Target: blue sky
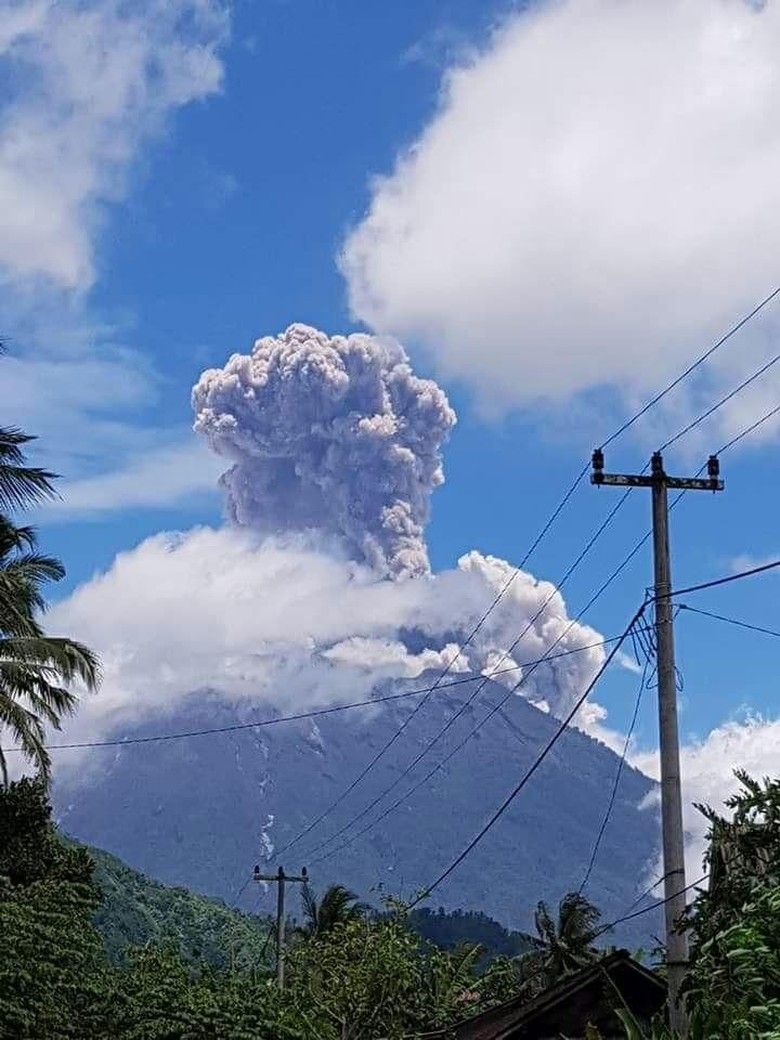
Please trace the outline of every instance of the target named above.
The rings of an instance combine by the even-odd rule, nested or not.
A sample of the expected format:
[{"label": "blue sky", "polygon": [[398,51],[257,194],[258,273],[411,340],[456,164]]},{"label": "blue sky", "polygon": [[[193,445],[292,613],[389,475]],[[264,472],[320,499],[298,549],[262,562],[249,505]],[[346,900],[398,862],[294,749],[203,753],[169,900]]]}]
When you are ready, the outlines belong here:
[{"label": "blue sky", "polygon": [[[44,357],[68,366],[81,359],[118,362],[104,405],[80,389],[69,420],[96,443],[87,458],[56,436],[57,388],[55,379],[40,450],[72,483],[136,465],[191,441],[189,390],[204,368],[222,365],[232,351],[248,351],[254,339],[300,320],[334,333],[363,328],[372,308],[350,308],[347,286],[335,260],[351,230],[361,224],[377,193],[373,178],[392,173],[397,157],[437,122],[446,70],[486,46],[500,24],[513,31],[531,16],[514,7],[453,0],[384,5],[347,0],[236,0],[227,26],[205,29],[222,82],[197,85],[183,102],[174,93],[159,114],[148,100],[129,116],[155,125],[127,143],[129,157],[111,187],[85,188],[78,214],[85,221],[94,277],[56,278],[41,262],[32,283],[6,259],[3,291],[14,353],[31,366]],[[725,262],[716,270],[702,269],[700,251],[726,253],[711,237],[711,213],[693,213],[697,170],[670,169],[665,176],[679,176],[687,214],[637,192],[632,207],[651,212],[650,239],[680,240],[673,255],[654,254],[654,241],[637,244],[636,277],[580,320],[580,296],[540,239],[540,267],[555,284],[555,306],[517,329],[524,347],[499,375],[507,394],[470,377],[478,361],[430,342],[447,323],[425,314],[418,328],[388,288],[382,313],[395,322],[418,372],[439,379],[457,410],[460,421],[445,452],[446,485],[435,493],[428,536],[433,569],[445,569],[472,547],[518,562],[596,442],[780,281],[780,267],[743,261],[757,226],[734,248],[739,277]],[[771,438],[724,456],[725,495],[690,495],[673,516],[674,571],[679,584],[726,574],[739,557],[767,558],[777,553],[778,453]],[[686,736],[703,735],[746,706],[769,716],[777,715],[776,641],[685,615],[679,622],[679,663],[685,678],[682,719]],[[221,500],[206,489],[212,476],[168,502],[164,469],[152,505],[125,504],[121,487],[104,508],[67,519],[41,516],[43,543],[67,562],[63,595],[110,565],[115,555],[157,531],[220,523]],[[608,467],[639,470],[657,443],[753,368],[775,340],[778,304],[751,336],[737,338],[722,351],[729,359],[692,395],[608,451]],[[535,574],[556,582],[612,503],[615,492],[584,486],[528,565]],[[649,523],[650,498],[637,492],[564,592],[575,613]],[[777,628],[777,577],[771,575],[696,598],[696,605]],[[608,636],[620,630],[650,583],[650,559],[644,552],[586,620]],[[552,385],[548,358],[568,328],[593,375],[572,377],[572,393],[543,398]],[[670,466],[688,472],[762,407],[756,398],[728,427],[712,424],[694,449],[671,455]],[[635,678],[618,671],[598,694],[617,729],[630,717]],[[524,116],[517,126],[523,145],[516,192],[531,192],[531,172],[545,159]],[[510,111],[543,109],[543,94],[495,94]],[[738,201],[726,231],[755,219],[732,181],[721,187]],[[541,24],[536,44],[518,43],[543,55],[566,25]],[[116,454],[94,419],[100,415],[122,418]],[[652,746],[656,727],[651,694],[642,713],[641,741]],[[12,393],[0,398],[7,415],[36,431]],[[772,186],[751,180],[758,208],[776,209]],[[643,376],[634,383],[620,358],[620,336]],[[674,292],[668,301],[655,268],[674,266]],[[539,382],[542,399],[512,393],[512,382]],[[121,385],[130,373],[142,383],[121,408]],[[21,108],[26,87],[13,60],[8,68]],[[58,354],[59,328],[71,329],[78,346]],[[608,37],[592,3],[594,40]],[[486,415],[485,397],[502,398],[497,414]],[[602,332],[619,347],[600,357]],[[545,338],[551,313],[568,317]],[[780,398],[778,382],[764,388],[770,405]],[[564,351],[558,363],[563,384],[570,359]],[[682,304],[695,295],[698,309],[690,316]],[[488,110],[481,117],[488,128],[501,120]],[[772,244],[776,229],[771,221],[762,231]],[[640,26],[619,25],[615,32],[640,32]]]}]

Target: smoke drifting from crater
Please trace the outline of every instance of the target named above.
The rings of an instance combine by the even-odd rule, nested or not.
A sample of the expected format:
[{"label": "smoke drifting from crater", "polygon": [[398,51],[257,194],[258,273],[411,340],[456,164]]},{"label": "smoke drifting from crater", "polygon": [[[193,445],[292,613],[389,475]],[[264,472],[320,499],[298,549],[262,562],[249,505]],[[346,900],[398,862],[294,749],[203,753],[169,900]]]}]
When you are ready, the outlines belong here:
[{"label": "smoke drifting from crater", "polygon": [[443,482],[441,448],[457,418],[437,383],[413,375],[404,349],[395,342],[363,334],[331,337],[309,326],[295,323],[279,336],[259,338],[249,355],[234,354],[223,368],[205,371],[192,392],[196,431],[204,434],[213,450],[234,464],[221,478],[230,518],[239,525],[264,533],[317,530],[342,542],[351,558],[366,563],[380,575],[396,578],[424,574],[430,569],[423,531],[429,516],[431,491]]}]

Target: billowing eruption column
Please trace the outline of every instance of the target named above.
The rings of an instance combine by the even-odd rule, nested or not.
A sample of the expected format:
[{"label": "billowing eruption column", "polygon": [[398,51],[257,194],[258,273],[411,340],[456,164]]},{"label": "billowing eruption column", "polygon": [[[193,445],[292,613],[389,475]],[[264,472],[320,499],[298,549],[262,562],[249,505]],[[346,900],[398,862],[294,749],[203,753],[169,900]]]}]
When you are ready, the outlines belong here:
[{"label": "billowing eruption column", "polygon": [[315,529],[342,540],[352,557],[366,562],[381,575],[396,577],[418,575],[430,569],[424,537],[432,490],[443,481],[441,448],[457,418],[443,391],[432,381],[414,377],[403,348],[396,343],[363,334],[331,337],[307,325],[293,324],[281,336],[258,339],[250,355],[233,354],[223,369],[206,370],[192,391],[196,430],[206,435],[213,450],[234,463],[221,479],[230,517],[240,525],[270,533]]}]

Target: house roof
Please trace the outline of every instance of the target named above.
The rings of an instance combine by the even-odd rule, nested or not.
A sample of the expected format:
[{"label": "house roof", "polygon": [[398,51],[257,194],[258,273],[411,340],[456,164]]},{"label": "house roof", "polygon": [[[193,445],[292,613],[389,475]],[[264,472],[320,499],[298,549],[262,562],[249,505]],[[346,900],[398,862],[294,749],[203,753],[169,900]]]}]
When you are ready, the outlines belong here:
[{"label": "house roof", "polygon": [[567,976],[532,1000],[517,997],[508,1002],[457,1024],[448,1031],[430,1034],[431,1040],[435,1037],[451,1037],[455,1040],[546,1040],[561,1035],[583,1035],[588,1022],[600,1029],[607,1038],[618,1023],[612,1009],[621,998],[636,1016],[647,1021],[662,1008],[666,995],[666,986],[664,980],[632,959],[627,951],[617,951],[589,967]]}]

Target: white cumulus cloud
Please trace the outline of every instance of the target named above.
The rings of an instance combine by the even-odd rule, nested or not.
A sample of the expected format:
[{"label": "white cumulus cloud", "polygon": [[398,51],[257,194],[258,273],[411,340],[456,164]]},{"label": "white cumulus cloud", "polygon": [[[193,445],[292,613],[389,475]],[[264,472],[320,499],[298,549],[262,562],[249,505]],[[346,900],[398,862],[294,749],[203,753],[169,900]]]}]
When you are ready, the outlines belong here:
[{"label": "white cumulus cloud", "polygon": [[[86,698],[77,716],[67,723],[67,735],[78,739],[121,734],[141,722],[156,718],[161,728],[188,698],[209,692],[233,702],[286,711],[366,697],[382,679],[412,678],[447,665],[512,571],[508,563],[472,551],[450,570],[394,582],[307,537],[261,538],[245,530],[225,528],[157,535],[118,557],[107,572],[92,579],[49,613],[46,626],[84,640],[103,656],[105,683],[99,695]],[[557,641],[555,652],[587,648],[536,669],[519,691],[534,701],[546,700],[555,712],[565,712],[604,660],[598,634],[585,625],[570,623],[563,600],[553,586],[521,571],[489,619],[452,667],[452,675],[492,668],[526,625],[529,630],[513,653],[516,665],[537,660]],[[520,667],[499,676],[505,686],[516,683],[523,673]],[[70,757],[58,759],[66,768]]]},{"label": "white cumulus cloud", "polygon": [[[632,398],[677,371],[776,285],[780,222],[780,5],[739,0],[553,0],[534,4],[508,19],[485,48],[449,69],[443,80],[439,110],[411,147],[399,155],[393,172],[374,181],[368,213],[347,238],[340,260],[353,313],[376,330],[426,345],[445,377],[462,379],[475,389],[484,408],[493,411],[542,400],[558,402],[605,384]],[[750,362],[774,353],[776,321],[757,321],[741,335],[739,351],[724,351],[685,407],[693,407],[715,387],[734,384]],[[772,372],[751,397],[741,398],[719,416],[729,431],[776,402],[779,382]]]},{"label": "white cumulus cloud", "polygon": [[[707,821],[694,807],[694,803],[707,804],[724,813],[724,801],[740,787],[734,776],[734,769],[742,769],[755,777],[778,776],[778,748],[780,744],[780,719],[768,719],[749,715],[744,718],[730,720],[712,730],[706,737],[681,747],[681,775],[683,794],[683,812],[686,835],[686,880],[691,883],[703,875],[703,859],[706,848]],[[658,752],[638,752],[631,756],[632,764],[655,779],[659,777]],[[662,875],[660,861],[652,866],[653,878]]]},{"label": "white cumulus cloud", "polygon": [[45,278],[68,289],[89,287],[95,276],[93,248],[105,205],[123,197],[127,174],[145,141],[164,127],[166,117],[178,107],[212,94],[220,88],[223,70],[217,51],[227,32],[227,10],[216,0],[144,0],[131,4],[116,1],[59,3],[52,0],[18,0],[0,7],[0,62],[4,86],[0,110],[0,265],[12,279]]}]

